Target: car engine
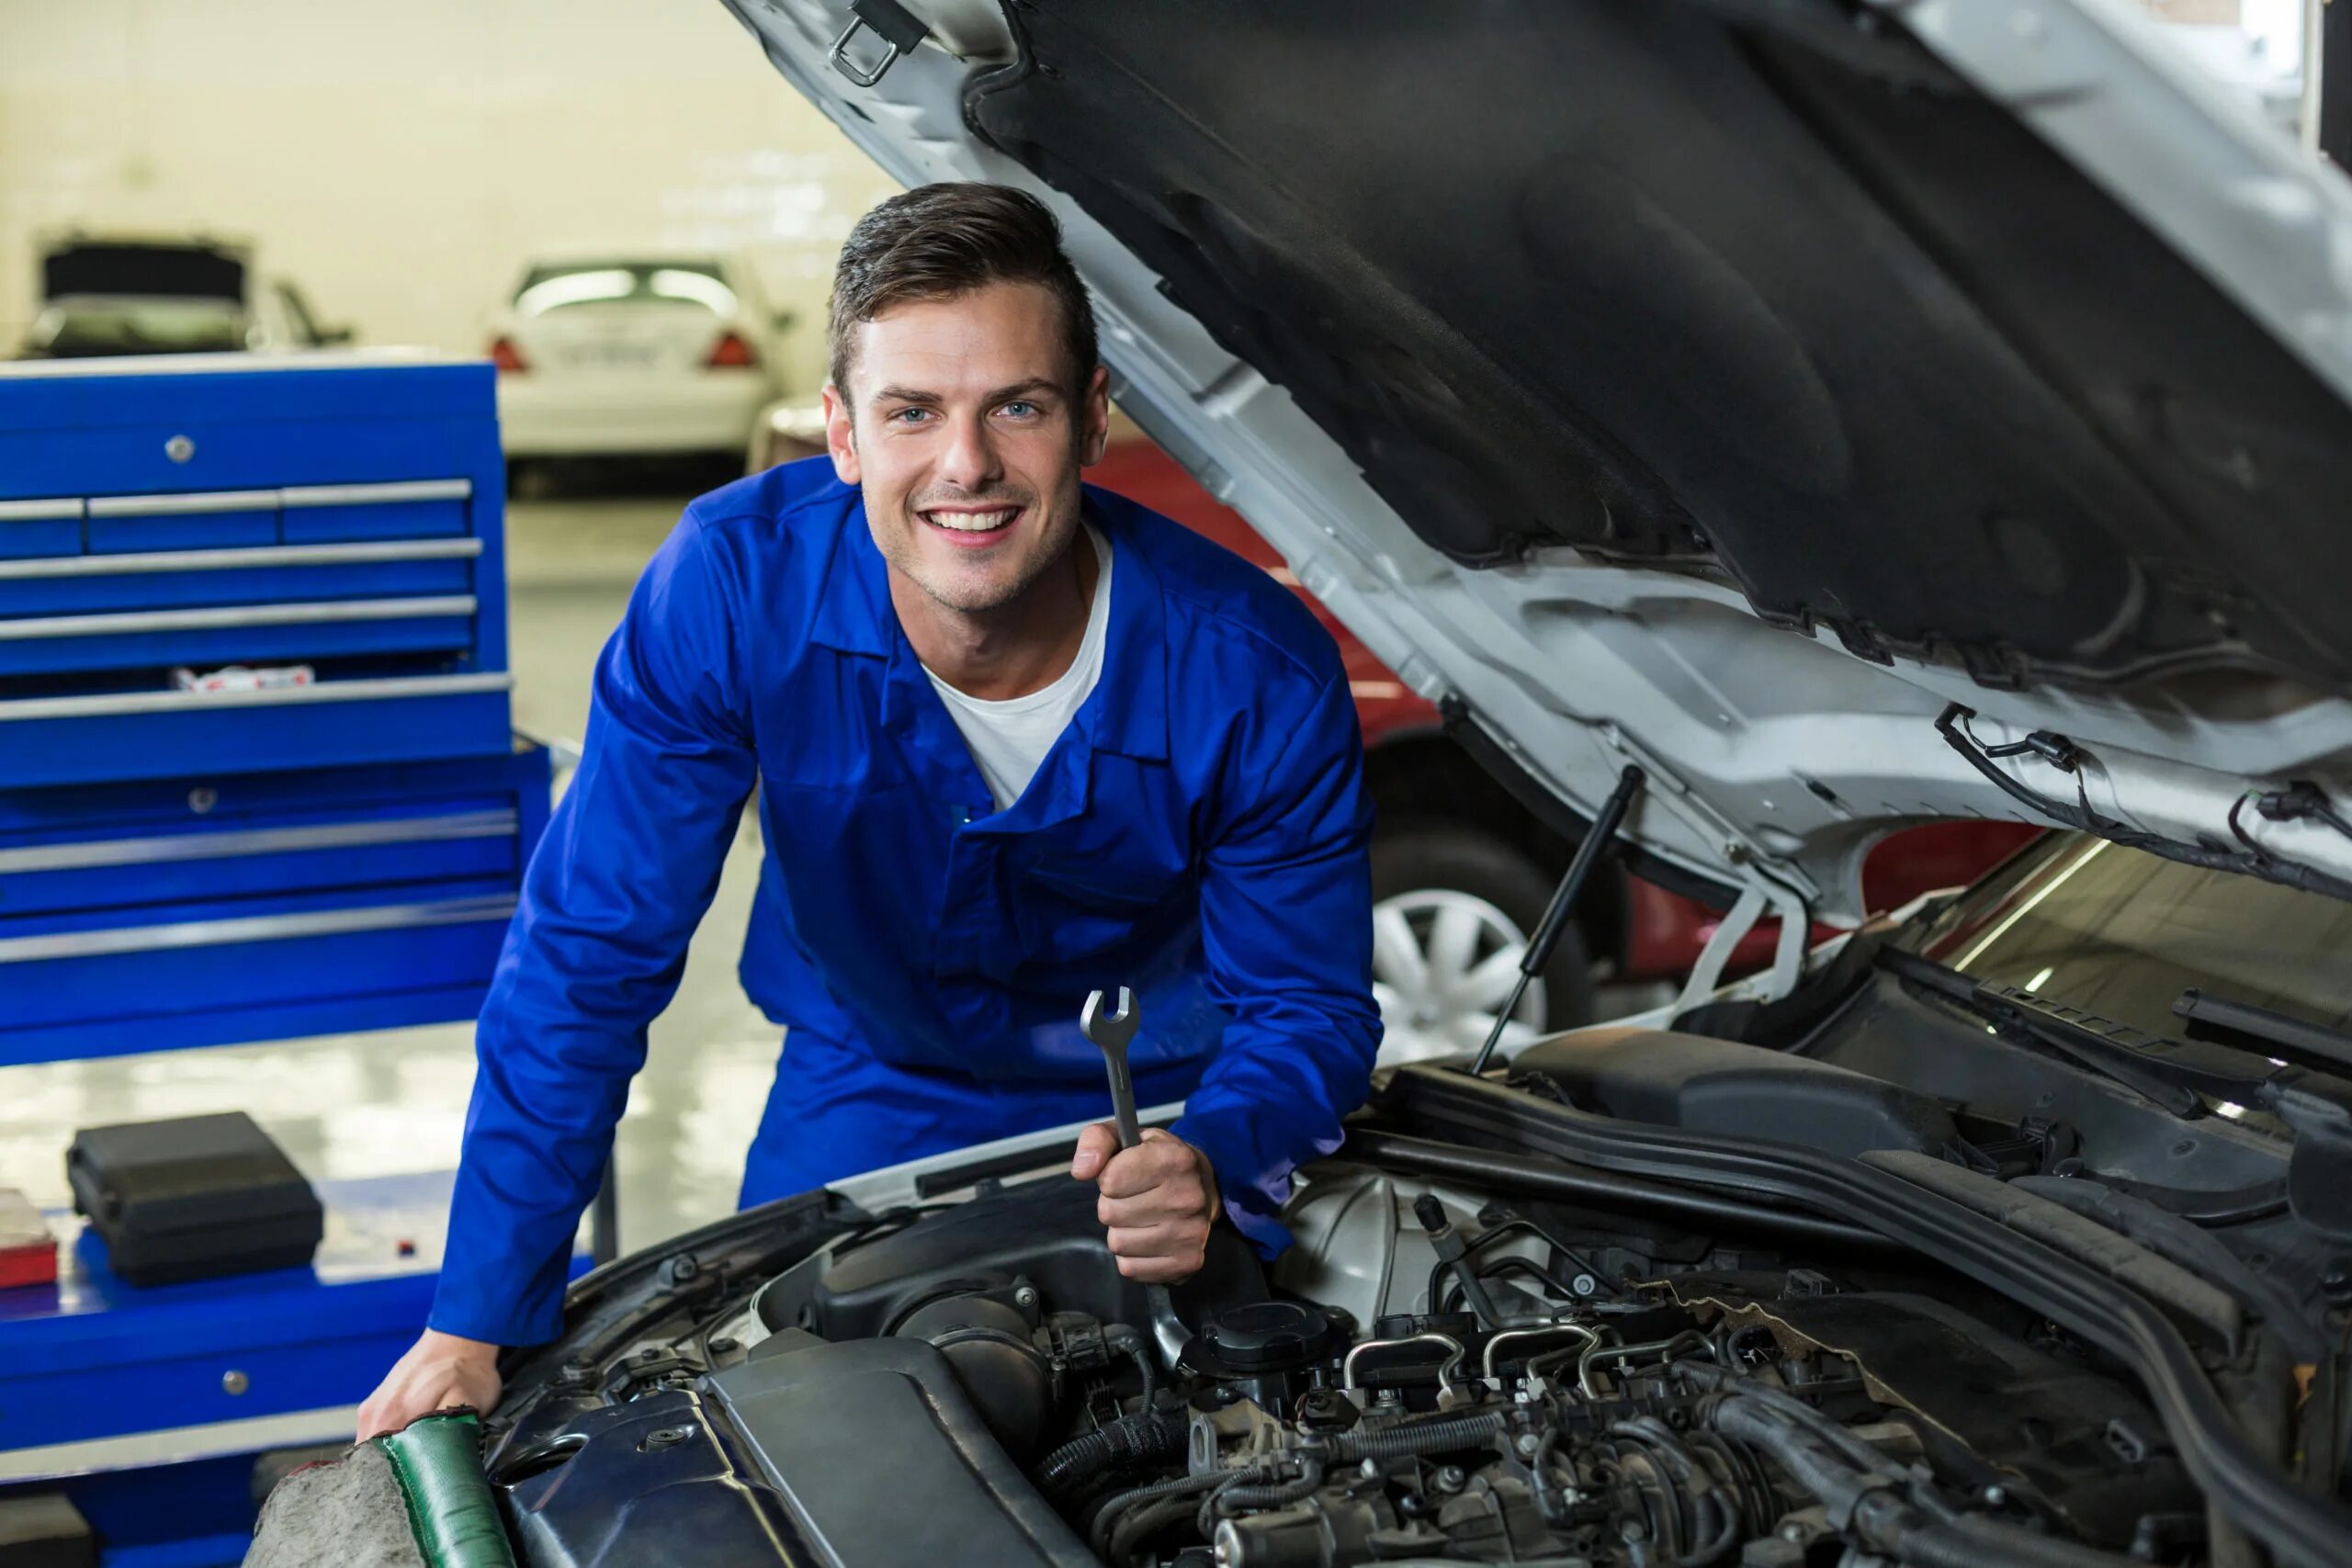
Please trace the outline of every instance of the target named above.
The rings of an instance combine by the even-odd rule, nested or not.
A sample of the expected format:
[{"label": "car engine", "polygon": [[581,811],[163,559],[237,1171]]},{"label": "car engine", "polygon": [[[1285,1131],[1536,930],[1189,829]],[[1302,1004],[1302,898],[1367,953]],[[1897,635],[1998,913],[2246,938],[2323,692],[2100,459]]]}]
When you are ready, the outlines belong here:
[{"label": "car engine", "polygon": [[2199,1524],[2157,1423],[2129,1383],[2030,1323],[1860,1263],[1838,1275],[1672,1234],[1610,1235],[1551,1207],[1347,1166],[1309,1172],[1288,1214],[1299,1241],[1271,1270],[1221,1226],[1204,1272],[1173,1292],[1176,1321],[1154,1322],[1148,1293],[1117,1272],[1083,1185],[1052,1179],[856,1224],[762,1283],[726,1317],[572,1369],[571,1397],[540,1403],[492,1461],[526,1564],[670,1561],[646,1520],[692,1517],[698,1545],[674,1561],[802,1561],[798,1553],[730,1555],[728,1518],[758,1515],[762,1531],[837,1562],[1022,1561],[1253,1568],[1465,1562],[1600,1565],[2059,1562],[2165,1562]]}]

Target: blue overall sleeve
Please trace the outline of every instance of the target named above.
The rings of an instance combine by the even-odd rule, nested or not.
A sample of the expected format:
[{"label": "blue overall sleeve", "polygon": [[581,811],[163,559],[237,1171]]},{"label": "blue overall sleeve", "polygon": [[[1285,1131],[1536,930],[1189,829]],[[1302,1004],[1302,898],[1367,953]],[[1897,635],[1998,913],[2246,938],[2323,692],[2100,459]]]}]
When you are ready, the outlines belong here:
[{"label": "blue overall sleeve", "polygon": [[558,1336],[567,1261],[582,1212],[600,1182],[630,1080],[646,1058],[646,1030],[677,988],[689,940],[713,895],[756,770],[742,705],[740,624],[726,560],[691,510],[650,563],[596,668],[582,761],[530,864],[477,1030],[478,1075],[467,1121],[432,1328],[506,1346],[539,1343]]},{"label": "blue overall sleeve", "polygon": [[1341,1117],[1364,1100],[1382,1032],[1371,992],[1370,802],[1363,782],[1362,738],[1348,683],[1334,674],[1302,708],[1264,712],[1237,755],[1231,784],[1239,801],[1206,852],[1201,888],[1202,933],[1209,994],[1234,1020],[1171,1132],[1208,1156],[1228,1216],[1264,1252],[1279,1250],[1290,1238],[1276,1219],[1295,1167],[1339,1146]]}]

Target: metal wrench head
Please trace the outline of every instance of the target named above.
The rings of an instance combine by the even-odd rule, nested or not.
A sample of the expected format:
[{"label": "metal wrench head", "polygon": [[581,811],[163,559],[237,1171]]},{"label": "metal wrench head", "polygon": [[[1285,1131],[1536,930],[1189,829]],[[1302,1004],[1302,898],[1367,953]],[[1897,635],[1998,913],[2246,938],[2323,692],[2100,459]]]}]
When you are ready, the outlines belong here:
[{"label": "metal wrench head", "polygon": [[1081,1031],[1089,1041],[1106,1053],[1114,1053],[1123,1057],[1138,1027],[1139,1014],[1129,987],[1119,987],[1115,1010],[1106,1010],[1104,1005],[1108,992],[1097,989],[1090,995],[1081,1010]]}]

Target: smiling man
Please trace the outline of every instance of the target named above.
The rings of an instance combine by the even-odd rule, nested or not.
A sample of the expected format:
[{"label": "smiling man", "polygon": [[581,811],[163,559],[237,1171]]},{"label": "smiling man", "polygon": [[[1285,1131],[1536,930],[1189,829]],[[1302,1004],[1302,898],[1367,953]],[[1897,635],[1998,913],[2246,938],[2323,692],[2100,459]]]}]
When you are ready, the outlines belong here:
[{"label": "smiling man", "polygon": [[1124,1153],[1107,1123],[1080,1136],[1070,1176],[1100,1184],[1098,1213],[1124,1274],[1170,1282],[1195,1271],[1220,1212],[1266,1251],[1285,1240],[1274,1216],[1295,1165],[1338,1145],[1340,1117],[1364,1097],[1380,1031],[1370,992],[1368,817],[1356,720],[1337,649],[1300,603],[1261,572],[1160,516],[1080,481],[1103,450],[1110,415],[1091,307],[1044,206],[1008,187],[941,184],[894,197],[861,220],[842,252],[831,300],[827,457],[784,466],[698,499],[650,563],[598,666],[583,760],[534,860],[479,1029],[480,1066],[431,1326],[361,1411],[363,1437],[447,1405],[495,1404],[497,1348],[554,1338],[571,1238],[603,1171],[650,1021],[670,1000],[745,802],[757,787],[767,852],[741,974],[750,996],[789,1032],[741,1195],[749,1205],[880,1166],[1102,1114],[1107,1103],[1102,1059],[1076,1025],[1090,989],[1130,986],[1144,1014],[1131,1054],[1142,1103],[1184,1100],[1183,1115]]}]

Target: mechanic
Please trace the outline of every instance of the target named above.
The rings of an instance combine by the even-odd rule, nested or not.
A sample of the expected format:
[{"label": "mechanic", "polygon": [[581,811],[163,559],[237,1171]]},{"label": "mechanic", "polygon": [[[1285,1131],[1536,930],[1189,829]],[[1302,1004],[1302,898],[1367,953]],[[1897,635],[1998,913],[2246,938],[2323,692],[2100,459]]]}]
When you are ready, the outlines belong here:
[{"label": "mechanic", "polygon": [[448,1405],[494,1406],[498,1348],[555,1338],[571,1239],[607,1163],[614,1128],[756,784],[767,852],[740,974],[750,996],[789,1032],[740,1194],[747,1207],[878,1167],[1100,1114],[1107,1103],[1102,1059],[1076,1022],[1091,988],[1132,987],[1143,1016],[1131,1053],[1141,1103],[1185,1100],[1182,1117],[1123,1153],[1108,1122],[1083,1131],[1069,1174],[1099,1184],[1098,1213],[1124,1275],[1167,1283],[1197,1270],[1219,1209],[1266,1252],[1287,1240],[1275,1217],[1295,1165],[1338,1146],[1340,1118],[1364,1098],[1381,1030],[1370,990],[1369,807],[1351,694],[1335,646],[1302,603],[1264,573],[1162,516],[1080,481],[1105,447],[1110,411],[1091,309],[1046,207],[1009,186],[945,183],[892,197],[859,220],[839,257],[830,312],[829,456],[780,466],[697,499],[651,560],[597,667],[583,758],[533,861],[478,1028],[479,1067],[430,1325],[360,1410],[362,1438]]}]

